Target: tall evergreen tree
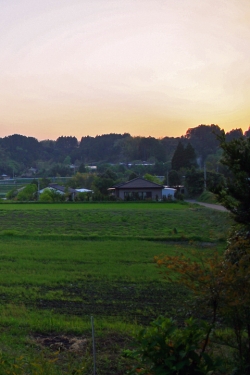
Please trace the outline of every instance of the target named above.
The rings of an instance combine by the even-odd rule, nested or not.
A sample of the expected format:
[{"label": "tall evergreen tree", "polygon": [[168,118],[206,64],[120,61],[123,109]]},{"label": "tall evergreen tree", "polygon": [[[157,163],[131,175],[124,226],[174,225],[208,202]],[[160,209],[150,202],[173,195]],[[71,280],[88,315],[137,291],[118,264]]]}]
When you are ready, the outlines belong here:
[{"label": "tall evergreen tree", "polygon": [[189,142],[185,150],[185,167],[187,168],[191,168],[192,166],[197,167],[196,156],[196,155],[195,151],[193,147]]},{"label": "tall evergreen tree", "polygon": [[185,150],[183,144],[180,142],[179,142],[175,151],[173,155],[171,163],[172,169],[177,171],[181,168],[185,166]]}]

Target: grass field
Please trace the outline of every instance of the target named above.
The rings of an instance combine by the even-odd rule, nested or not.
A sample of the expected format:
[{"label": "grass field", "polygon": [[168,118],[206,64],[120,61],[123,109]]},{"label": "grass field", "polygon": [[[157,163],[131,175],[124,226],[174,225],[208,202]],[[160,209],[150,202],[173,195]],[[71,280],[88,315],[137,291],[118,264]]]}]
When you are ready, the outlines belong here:
[{"label": "grass field", "polygon": [[[230,221],[229,214],[187,204],[135,203],[121,204],[113,203],[73,204],[0,204],[0,294],[1,298],[0,315],[0,346],[3,363],[8,364],[8,369],[15,365],[11,374],[72,374],[73,370],[80,374],[90,374],[92,370],[90,316],[95,317],[98,365],[98,374],[125,374],[126,364],[120,355],[122,347],[130,346],[131,334],[142,324],[146,324],[161,313],[183,321],[183,302],[188,299],[187,291],[174,284],[166,283],[153,261],[154,255],[183,253],[191,255],[194,250],[205,256],[217,250],[222,251],[225,247],[225,241]],[[72,348],[78,342],[78,347]]]},{"label": "grass field", "polygon": [[0,234],[16,234],[32,236],[39,235],[52,235],[61,236],[70,235],[74,237],[78,236],[86,238],[131,238],[159,240],[179,239],[209,241],[225,240],[225,236],[229,223],[228,216],[224,215],[220,212],[199,207],[191,207],[187,204],[170,203],[170,204],[157,203],[153,204],[125,203],[121,204],[105,203],[76,204],[72,203],[64,205],[56,204],[2,204],[0,207]]}]

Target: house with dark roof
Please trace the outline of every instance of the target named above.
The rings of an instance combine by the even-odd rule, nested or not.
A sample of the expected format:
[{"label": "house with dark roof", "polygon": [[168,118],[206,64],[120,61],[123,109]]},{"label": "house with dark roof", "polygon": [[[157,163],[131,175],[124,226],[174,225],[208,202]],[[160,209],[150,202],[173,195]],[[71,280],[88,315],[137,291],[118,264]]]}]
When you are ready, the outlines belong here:
[{"label": "house with dark roof", "polygon": [[164,186],[147,180],[138,176],[137,178],[131,180],[124,183],[117,184],[112,187],[108,189],[112,195],[123,200],[162,200],[162,191]]}]

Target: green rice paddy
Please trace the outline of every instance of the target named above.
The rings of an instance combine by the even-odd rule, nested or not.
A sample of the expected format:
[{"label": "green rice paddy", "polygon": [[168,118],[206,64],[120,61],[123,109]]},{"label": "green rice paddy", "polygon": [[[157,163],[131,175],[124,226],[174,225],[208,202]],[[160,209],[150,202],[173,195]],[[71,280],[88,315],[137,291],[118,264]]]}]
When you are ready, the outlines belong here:
[{"label": "green rice paddy", "polygon": [[160,203],[152,204],[141,203],[127,204],[96,204],[54,204],[50,205],[46,204],[4,204],[0,205],[0,234],[15,234],[32,236],[39,235],[46,235],[80,237],[87,238],[96,237],[101,239],[110,238],[119,238],[123,240],[126,238],[150,239],[154,240],[161,239],[193,239],[215,241],[225,239],[225,235],[229,224],[229,217],[221,212],[203,208],[171,203],[167,204]]},{"label": "green rice paddy", "polygon": [[[90,316],[94,317],[96,326],[97,346],[99,353],[99,374],[125,374],[125,365],[118,357],[123,346],[129,345],[131,333],[137,329],[138,325],[147,324],[161,313],[183,321],[183,304],[188,298],[188,292],[178,285],[167,283],[153,261],[154,255],[183,253],[193,256],[193,250],[204,256],[217,250],[222,251],[225,247],[227,231],[231,222],[229,214],[193,205],[173,203],[91,203],[79,204],[0,204],[0,329],[2,333],[0,337],[0,350],[9,357],[23,355],[29,358],[35,356],[37,362],[42,350],[46,364],[55,351],[40,338],[68,337],[86,338],[86,347],[79,352],[66,351],[59,354],[57,364],[49,366],[49,373],[68,374],[81,369],[81,374],[91,374],[91,335]],[[17,364],[21,374],[25,374],[21,363]],[[33,371],[28,373],[40,374]]]}]

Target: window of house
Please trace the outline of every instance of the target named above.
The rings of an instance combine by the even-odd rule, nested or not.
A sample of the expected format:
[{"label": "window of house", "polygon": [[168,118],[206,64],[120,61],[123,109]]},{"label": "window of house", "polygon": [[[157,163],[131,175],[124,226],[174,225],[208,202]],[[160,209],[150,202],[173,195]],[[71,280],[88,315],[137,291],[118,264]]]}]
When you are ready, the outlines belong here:
[{"label": "window of house", "polygon": [[130,191],[132,192],[124,192],[124,199],[127,200],[142,200],[152,198],[152,192],[134,191]]}]

